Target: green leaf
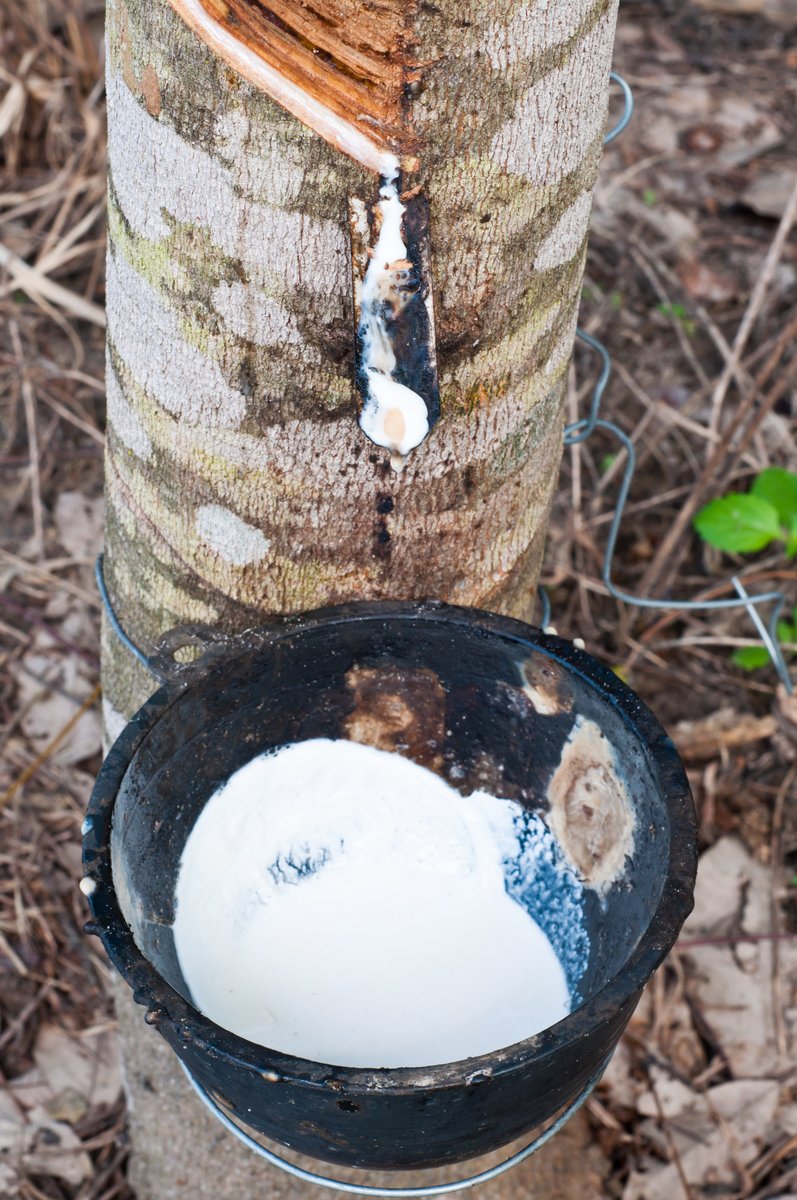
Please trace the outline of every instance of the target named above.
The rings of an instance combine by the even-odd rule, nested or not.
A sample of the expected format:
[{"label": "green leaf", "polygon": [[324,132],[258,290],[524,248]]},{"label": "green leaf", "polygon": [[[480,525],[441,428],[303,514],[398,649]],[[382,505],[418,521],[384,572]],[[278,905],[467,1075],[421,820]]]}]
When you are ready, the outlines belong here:
[{"label": "green leaf", "polygon": [[777,637],[780,642],[791,643],[796,640],[794,627],[786,621],[780,620],[777,624]]},{"label": "green leaf", "polygon": [[770,656],[765,647],[763,645],[738,648],[732,655],[732,661],[738,666],[747,671],[752,671],[768,665],[771,661]]},{"label": "green leaf", "polygon": [[797,474],[779,467],[772,467],[761,472],[754,482],[749,493],[769,502],[776,510],[782,523],[790,527],[797,517]]},{"label": "green leaf", "polygon": [[697,513],[693,523],[699,535],[709,544],[727,552],[744,553],[761,550],[771,542],[783,537],[777,511],[771,503],[756,496],[731,493],[711,502]]},{"label": "green leaf", "polygon": [[[791,519],[788,536],[786,540],[786,555],[789,559],[797,557],[797,515]],[[797,610],[795,610],[795,620],[797,620]]]}]

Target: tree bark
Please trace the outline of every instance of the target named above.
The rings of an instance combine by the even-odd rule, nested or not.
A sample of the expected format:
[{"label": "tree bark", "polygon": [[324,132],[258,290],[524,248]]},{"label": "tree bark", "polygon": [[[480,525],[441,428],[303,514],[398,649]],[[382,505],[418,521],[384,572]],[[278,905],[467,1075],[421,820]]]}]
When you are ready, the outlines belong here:
[{"label": "tree bark", "polygon": [[[424,64],[411,118],[420,157],[419,181],[429,202],[441,418],[398,475],[359,429],[353,374],[353,313],[348,218],[350,197],[374,200],[378,180],[237,75],[161,0],[108,0],[109,152],[107,578],[116,609],[131,637],[146,649],[169,627],[197,620],[238,631],[269,615],[351,598],[434,597],[529,618],[561,452],[564,388],[575,328],[592,192],[602,145],[617,0],[423,0],[407,10],[414,61]],[[122,1002],[134,1140],[134,1179],[142,1200],[203,1199],[305,1192],[230,1145],[228,1136],[198,1116],[157,1038]],[[104,707],[110,737],[153,689],[153,682],[106,628],[103,639]],[[548,1156],[563,1173],[547,1192],[585,1191],[584,1154]],[[523,1172],[525,1195],[538,1195]]]}]

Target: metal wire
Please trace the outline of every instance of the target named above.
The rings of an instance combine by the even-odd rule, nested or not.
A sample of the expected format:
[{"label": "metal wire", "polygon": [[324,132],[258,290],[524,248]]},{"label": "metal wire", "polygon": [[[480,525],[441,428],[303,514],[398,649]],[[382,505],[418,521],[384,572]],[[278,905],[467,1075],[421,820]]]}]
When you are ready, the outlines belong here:
[{"label": "metal wire", "polygon": [[110,625],[118,638],[134,657],[146,668],[152,672],[152,665],[147,655],[132,641],[123,628],[114,610],[106,585],[104,575],[104,556],[101,552],[97,557],[95,564],[95,579],[102,604]]},{"label": "metal wire", "polygon": [[755,604],[760,603],[761,597],[751,598],[738,577],[734,575],[731,580],[738,594],[745,602],[745,606],[762,639],[765,647],[776,666],[779,661],[783,663],[783,679],[787,692],[791,695],[792,685],[788,670],[782,655],[776,629],[778,619],[781,613],[785,599],[781,593],[773,593],[780,596],[780,600],[773,612],[773,633],[769,630],[763,621]]},{"label": "metal wire", "polygon": [[[735,575],[731,580],[739,598],[734,599],[699,601],[684,599],[655,599],[631,594],[612,582],[612,571],[619,532],[636,466],[636,455],[632,441],[619,426],[599,417],[602,400],[611,375],[611,358],[605,345],[579,327],[577,337],[601,357],[601,372],[592,391],[588,415],[564,427],[564,445],[573,445],[585,441],[596,428],[602,428],[617,438],[626,450],[627,459],[605,548],[601,579],[612,598],[641,608],[670,611],[718,611],[741,607],[745,608],[759,633],[781,681],[788,694],[793,694],[793,686],[777,635],[777,625],[785,603],[785,595],[779,591],[768,591],[751,597]],[[633,93],[626,80],[613,70],[610,77],[622,90],[625,101],[623,116],[604,138],[604,145],[608,145],[625,130],[631,119],[634,109]],[[550,602],[544,589],[540,588],[538,593],[542,606],[541,625],[546,626],[550,619]],[[773,604],[768,626],[762,618],[759,609],[764,604]]]},{"label": "metal wire", "polygon": [[[668,611],[719,611],[736,608],[745,608],[755,623],[787,694],[793,694],[793,685],[777,638],[777,626],[785,601],[785,595],[779,591],[768,591],[751,597],[735,575],[731,580],[737,592],[737,598],[717,600],[657,599],[636,595],[626,591],[612,581],[612,571],[619,532],[636,466],[636,452],[631,438],[615,423],[597,417],[593,422],[593,428],[604,429],[618,439],[626,451],[627,457],[605,548],[601,577],[608,592],[615,599],[641,608]],[[758,610],[761,605],[773,604],[769,625],[765,625]],[[576,422],[567,429],[577,429],[581,422]],[[608,356],[605,347],[601,346],[602,357]]]},{"label": "metal wire", "polygon": [[615,71],[610,71],[610,79],[621,88],[624,98],[624,112],[617,124],[607,133],[604,139],[604,145],[608,145],[624,132],[633,115],[635,104],[632,89],[625,79]]},{"label": "metal wire", "polygon": [[580,443],[587,439],[594,430],[599,414],[603,396],[610,379],[612,366],[610,355],[603,344],[579,327],[576,334],[577,338],[601,356],[602,362],[600,374],[592,393],[589,412],[587,416],[565,427],[564,434],[564,446]]},{"label": "metal wire", "polygon": [[300,1180],[341,1192],[370,1197],[414,1198],[444,1195],[488,1182],[521,1163],[542,1148],[585,1103],[599,1081],[611,1057],[611,1053],[593,1074],[582,1090],[549,1127],[522,1149],[495,1166],[461,1180],[431,1185],[408,1187],[381,1187],[374,1185],[352,1183],[306,1170],[265,1147],[234,1122],[193,1076],[184,1063],[179,1060],[187,1079],[202,1102],[215,1118],[244,1145],[266,1161]]},{"label": "metal wire", "polygon": [[541,607],[541,613],[539,625],[543,630],[550,627],[551,623],[551,603],[547,592],[543,587],[539,586],[537,590],[537,594]]}]

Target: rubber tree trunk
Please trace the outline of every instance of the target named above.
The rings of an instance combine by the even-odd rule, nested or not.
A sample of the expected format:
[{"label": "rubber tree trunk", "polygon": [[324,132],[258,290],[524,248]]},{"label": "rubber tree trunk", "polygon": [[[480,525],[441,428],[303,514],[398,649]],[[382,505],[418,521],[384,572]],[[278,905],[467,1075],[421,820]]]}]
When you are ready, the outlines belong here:
[{"label": "rubber tree trunk", "polygon": [[[425,0],[401,10],[405,37],[423,77],[412,105],[413,127],[423,151],[420,178],[431,208],[432,267],[442,416],[399,475],[359,429],[353,374],[353,311],[348,219],[349,197],[374,198],[377,180],[222,63],[163,0],[110,0],[108,8],[109,244],[108,271],[108,414],[106,575],[115,606],[129,634],[146,649],[168,627],[199,620],[236,631],[264,616],[354,598],[431,596],[530,618],[562,443],[563,393],[575,328],[592,191],[602,146],[617,0]],[[152,1031],[122,1003],[135,1153],[133,1179],[142,1200],[241,1199],[308,1192],[231,1146],[228,1135],[201,1117]],[[107,731],[112,737],[155,685],[105,627],[102,676]],[[540,1194],[587,1192],[584,1154],[549,1155],[560,1175],[555,1186],[542,1172]],[[492,1193],[537,1196],[534,1167]],[[377,37],[381,6],[350,0],[350,8],[371,21]]]}]

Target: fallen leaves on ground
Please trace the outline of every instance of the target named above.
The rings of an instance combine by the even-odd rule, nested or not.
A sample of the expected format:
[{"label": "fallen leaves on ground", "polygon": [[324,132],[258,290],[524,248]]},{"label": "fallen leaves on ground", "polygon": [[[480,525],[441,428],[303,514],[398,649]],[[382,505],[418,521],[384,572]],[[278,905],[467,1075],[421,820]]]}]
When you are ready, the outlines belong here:
[{"label": "fallen leaves on ground", "polygon": [[694,910],[684,927],[673,961],[678,971],[661,972],[648,989],[602,1085],[611,1110],[625,1115],[639,1148],[622,1191],[622,1200],[692,1200],[722,1196],[747,1196],[767,1163],[766,1148],[792,1145],[797,1127],[795,1034],[797,1023],[797,938],[780,938],[772,923],[773,901],[784,887],[783,873],[758,863],[735,835],[721,838],[701,856]]}]

